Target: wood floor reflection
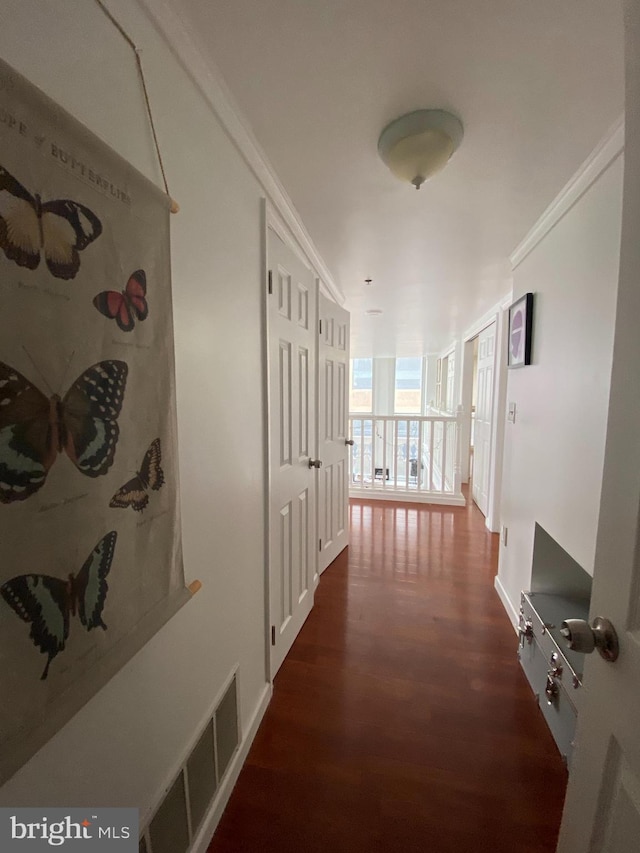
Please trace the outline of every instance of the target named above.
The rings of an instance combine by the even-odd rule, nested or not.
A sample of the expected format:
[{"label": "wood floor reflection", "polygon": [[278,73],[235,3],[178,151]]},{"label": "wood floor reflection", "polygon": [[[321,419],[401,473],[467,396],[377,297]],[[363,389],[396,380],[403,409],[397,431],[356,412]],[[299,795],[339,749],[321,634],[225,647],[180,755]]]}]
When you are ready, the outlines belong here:
[{"label": "wood floor reflection", "polygon": [[553,853],[566,785],[565,769],[517,662],[515,634],[492,586],[497,569],[497,536],[489,534],[476,507],[452,508],[357,500],[351,502],[351,544],[322,575],[313,610],[275,680],[273,698],[209,850],[213,853],[365,853],[428,853],[515,853]]}]

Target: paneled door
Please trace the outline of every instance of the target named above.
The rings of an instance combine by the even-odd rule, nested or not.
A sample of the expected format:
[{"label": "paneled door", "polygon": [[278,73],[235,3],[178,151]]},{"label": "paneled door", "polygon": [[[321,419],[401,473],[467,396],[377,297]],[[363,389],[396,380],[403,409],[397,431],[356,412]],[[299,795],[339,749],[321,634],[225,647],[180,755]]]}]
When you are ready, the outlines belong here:
[{"label": "paneled door", "polygon": [[490,456],[492,425],[496,325],[495,321],[482,330],[478,336],[477,385],[476,412],[474,431],[474,450],[472,496],[479,509],[486,517],[488,509],[490,466]]},{"label": "paneled door", "polygon": [[318,492],[318,518],[319,558],[318,569],[320,573],[332,562],[348,543],[348,392],[349,358],[349,313],[338,305],[319,294],[318,402],[318,457],[323,466],[318,470],[319,485]]},{"label": "paneled door", "polygon": [[269,463],[270,484],[269,507],[269,569],[271,633],[270,670],[273,678],[312,608],[317,557],[316,508],[315,501],[316,469],[309,466],[316,443],[316,388],[317,282],[312,272],[272,229],[268,227],[267,254],[269,277],[267,300],[269,367]]},{"label": "paneled door", "polygon": [[625,1],[626,93],[624,191],[619,283],[607,431],[590,618],[603,617],[612,621],[619,639],[620,651],[617,662],[607,662],[597,652],[588,656],[585,664],[584,689],[578,716],[576,743],[557,853],[633,853],[640,849],[640,739],[638,722],[640,711],[640,387],[640,337],[637,330],[640,313],[640,114],[636,106],[640,103],[640,4],[634,0]]}]

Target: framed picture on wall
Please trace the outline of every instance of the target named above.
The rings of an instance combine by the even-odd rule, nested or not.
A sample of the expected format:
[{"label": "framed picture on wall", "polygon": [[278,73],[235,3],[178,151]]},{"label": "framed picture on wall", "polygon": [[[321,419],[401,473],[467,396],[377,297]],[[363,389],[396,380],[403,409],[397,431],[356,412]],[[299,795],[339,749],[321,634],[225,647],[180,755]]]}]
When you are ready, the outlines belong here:
[{"label": "framed picture on wall", "polygon": [[508,368],[525,367],[531,363],[533,308],[534,297],[533,293],[527,293],[510,306],[509,311],[508,354]]}]

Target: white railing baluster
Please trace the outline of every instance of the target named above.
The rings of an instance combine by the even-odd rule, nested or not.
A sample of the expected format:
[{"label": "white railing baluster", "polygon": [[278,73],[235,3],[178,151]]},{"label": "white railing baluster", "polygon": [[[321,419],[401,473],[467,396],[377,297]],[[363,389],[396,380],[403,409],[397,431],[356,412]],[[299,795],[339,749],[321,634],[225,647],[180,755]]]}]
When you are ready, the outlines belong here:
[{"label": "white railing baluster", "polygon": [[397,490],[398,486],[397,479],[398,457],[398,421],[394,419],[393,424],[393,478],[394,490]]},{"label": "white railing baluster", "polygon": [[404,448],[405,462],[405,484],[408,491],[409,485],[409,463],[410,431],[410,423],[411,423],[408,419],[405,423],[405,444]]},{"label": "white railing baluster", "polygon": [[360,463],[360,488],[363,489],[364,487],[365,469],[365,446],[364,423],[364,419],[360,419],[360,452],[361,456]]},{"label": "white railing baluster", "polygon": [[429,461],[429,489],[431,492],[434,488],[433,474],[434,462],[434,443],[435,423],[432,419],[430,422],[430,438]]},{"label": "white railing baluster", "polygon": [[371,425],[371,488],[375,487],[375,473],[377,465],[378,447],[379,438],[377,433],[378,427],[378,421],[372,418]]},{"label": "white railing baluster", "polygon": [[447,462],[447,428],[448,424],[444,423],[442,431],[442,452],[441,475],[441,486],[440,491],[444,493],[446,486]]},{"label": "white railing baluster", "polygon": [[382,484],[383,490],[387,488],[386,474],[387,462],[387,421],[383,419],[382,424],[383,457],[382,460]]},{"label": "white railing baluster", "polygon": [[423,439],[425,424],[423,421],[418,421],[418,440],[416,458],[417,471],[416,478],[416,489],[418,492],[422,491],[423,486],[422,479],[422,472],[423,468],[422,459],[422,451]]}]

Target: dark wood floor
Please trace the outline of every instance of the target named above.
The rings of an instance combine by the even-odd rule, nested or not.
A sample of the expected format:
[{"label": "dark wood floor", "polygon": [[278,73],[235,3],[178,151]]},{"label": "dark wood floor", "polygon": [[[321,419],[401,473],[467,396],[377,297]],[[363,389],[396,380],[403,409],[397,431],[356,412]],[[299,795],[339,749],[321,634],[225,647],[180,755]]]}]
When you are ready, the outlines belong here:
[{"label": "dark wood floor", "polygon": [[497,568],[497,536],[488,533],[478,509],[351,501],[351,544],[322,575],[314,608],[276,678],[273,698],[211,845],[209,853],[387,853],[391,851],[430,853],[553,853],[567,780],[563,764],[516,660],[516,637],[492,585]]}]

